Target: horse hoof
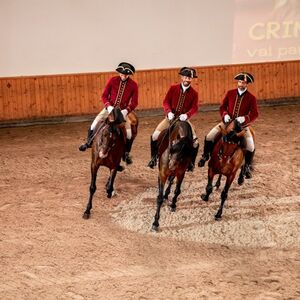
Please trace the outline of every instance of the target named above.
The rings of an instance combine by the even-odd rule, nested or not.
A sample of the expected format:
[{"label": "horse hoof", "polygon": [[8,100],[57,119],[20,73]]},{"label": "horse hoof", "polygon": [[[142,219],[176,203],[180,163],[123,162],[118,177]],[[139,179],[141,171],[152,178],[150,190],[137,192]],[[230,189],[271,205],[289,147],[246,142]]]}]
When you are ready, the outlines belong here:
[{"label": "horse hoof", "polygon": [[157,226],[153,224],[151,228],[151,231],[158,232],[159,226]]},{"label": "horse hoof", "polygon": [[170,211],[171,212],[176,212],[176,207],[169,206],[171,207],[169,207]]},{"label": "horse hoof", "polygon": [[126,169],[122,166],[121,165],[117,166],[117,172],[122,172]]},{"label": "horse hoof", "polygon": [[115,192],[113,191],[111,192],[107,192],[107,198],[109,198],[109,199],[113,197],[114,195],[115,197]]},{"label": "horse hoof", "polygon": [[216,214],[214,218],[215,218],[216,221],[220,221],[222,217],[221,215],[217,214]]},{"label": "horse hoof", "polygon": [[87,220],[88,219],[90,218],[90,213],[84,212],[84,213],[82,217],[82,218]]},{"label": "horse hoof", "polygon": [[241,186],[244,182],[244,178],[240,179],[238,179],[238,184]]},{"label": "horse hoof", "polygon": [[209,198],[206,194],[203,194],[202,193],[201,198],[203,201],[207,202]]}]

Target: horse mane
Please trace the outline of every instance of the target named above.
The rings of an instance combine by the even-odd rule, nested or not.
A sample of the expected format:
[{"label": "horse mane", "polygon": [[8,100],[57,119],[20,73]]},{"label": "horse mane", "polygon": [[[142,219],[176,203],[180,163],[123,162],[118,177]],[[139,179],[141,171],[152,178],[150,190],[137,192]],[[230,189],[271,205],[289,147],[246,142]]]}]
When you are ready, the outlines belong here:
[{"label": "horse mane", "polygon": [[228,124],[224,132],[222,133],[224,142],[229,142],[237,144],[240,144],[244,133],[242,125],[236,120],[235,120]]},{"label": "horse mane", "polygon": [[171,137],[172,135],[172,129],[174,130],[178,127],[182,127],[182,129],[186,132],[186,136],[184,138],[180,138],[178,142],[173,145],[171,145],[170,152],[172,154],[176,152],[178,152],[180,157],[187,156],[189,156],[191,152],[193,140],[193,137],[191,127],[189,123],[187,122],[178,121],[174,123],[176,124],[172,124],[171,131]]},{"label": "horse mane", "polygon": [[125,120],[120,108],[115,107],[108,116],[106,120],[107,120],[107,123],[112,124],[118,125],[125,122]]},{"label": "horse mane", "polygon": [[[171,123],[169,127],[161,132],[158,138],[158,146],[159,144],[158,151],[158,156],[160,157],[164,151],[168,148],[171,137],[172,139],[172,134],[175,128],[176,129],[179,125],[183,126],[187,133],[186,140],[187,138],[187,145],[189,140],[192,144],[193,137],[191,127],[189,123],[177,119],[172,123]],[[185,143],[182,139],[180,146],[183,142]],[[176,150],[174,152],[178,150],[172,149]]]}]

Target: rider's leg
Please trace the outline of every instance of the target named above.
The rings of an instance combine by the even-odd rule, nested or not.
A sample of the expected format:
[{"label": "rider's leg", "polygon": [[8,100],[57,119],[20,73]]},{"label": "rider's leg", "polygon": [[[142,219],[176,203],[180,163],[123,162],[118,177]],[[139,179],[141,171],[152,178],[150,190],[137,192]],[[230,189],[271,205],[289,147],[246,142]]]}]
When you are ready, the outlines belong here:
[{"label": "rider's leg", "polygon": [[187,171],[191,171],[192,172],[194,170],[196,158],[198,153],[199,145],[198,139],[196,135],[195,129],[191,122],[189,121],[188,121],[191,126],[193,138],[193,143],[192,154],[191,152],[192,159],[190,164],[187,169]]},{"label": "rider's leg", "polygon": [[245,139],[245,146],[246,150],[245,155],[245,176],[247,179],[252,178],[252,174],[251,172],[253,159],[255,151],[255,147],[253,138],[250,130],[248,129],[250,128],[246,128]]},{"label": "rider's leg", "polygon": [[88,130],[87,139],[86,143],[83,143],[83,144],[79,146],[79,150],[82,151],[86,151],[87,148],[91,148],[94,136],[94,131],[99,121],[104,119],[107,117],[107,113],[106,109],[103,109],[96,117],[93,122],[89,129]]},{"label": "rider's leg", "polygon": [[157,142],[160,132],[169,127],[169,122],[167,118],[165,118],[159,123],[155,130],[150,139],[151,158],[151,159],[148,164],[148,167],[153,168],[157,165],[158,146],[158,140]]},{"label": "rider's leg", "polygon": [[150,144],[151,154],[151,158],[148,164],[148,168],[149,167],[153,169],[157,164],[158,147],[157,142],[158,137],[160,133],[161,132],[157,130],[156,129],[150,138]]},{"label": "rider's leg", "polygon": [[125,149],[124,160],[126,163],[127,164],[132,164],[132,156],[131,158],[130,153],[132,146],[133,142],[132,135],[131,124],[128,118],[126,118],[126,125],[125,123],[126,129],[126,142]]},{"label": "rider's leg", "polygon": [[202,157],[199,161],[198,164],[199,167],[203,167],[208,160],[209,160],[214,145],[214,141],[216,137],[219,133],[220,131],[220,127],[218,126],[222,126],[225,127],[224,123],[222,122],[221,122],[211,129],[211,130],[207,135],[205,138],[204,143],[204,145]]}]

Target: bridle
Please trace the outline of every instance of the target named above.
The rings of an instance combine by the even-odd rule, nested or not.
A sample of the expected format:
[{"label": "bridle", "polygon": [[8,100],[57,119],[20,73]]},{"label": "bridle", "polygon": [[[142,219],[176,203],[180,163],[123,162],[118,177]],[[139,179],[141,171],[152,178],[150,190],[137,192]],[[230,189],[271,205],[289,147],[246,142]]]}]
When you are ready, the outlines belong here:
[{"label": "bridle", "polygon": [[99,134],[100,134],[99,145],[100,147],[103,143],[104,132],[106,129],[109,133],[109,141],[112,141],[112,143],[109,142],[107,148],[107,152],[109,152],[116,144],[116,139],[114,135],[114,130],[116,133],[116,129],[111,126],[113,125],[106,124],[106,125],[101,128],[100,127]]}]

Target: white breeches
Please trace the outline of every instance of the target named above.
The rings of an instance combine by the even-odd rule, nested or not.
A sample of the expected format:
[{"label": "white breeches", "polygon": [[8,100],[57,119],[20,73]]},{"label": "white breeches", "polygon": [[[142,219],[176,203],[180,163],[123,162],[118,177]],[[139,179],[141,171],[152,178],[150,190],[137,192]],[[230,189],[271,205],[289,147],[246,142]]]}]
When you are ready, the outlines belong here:
[{"label": "white breeches", "polygon": [[[255,147],[253,137],[249,128],[247,126],[245,129],[244,146],[247,151],[253,152],[255,149]],[[212,141],[213,143],[215,139],[218,134],[219,134],[220,130],[219,126],[225,128],[225,126],[223,122],[221,122],[211,129],[209,133],[207,134],[206,139],[208,141]]]},{"label": "white breeches", "polygon": [[[94,130],[96,126],[100,120],[103,120],[107,118],[108,114],[107,110],[104,108],[96,117],[92,123],[90,129],[93,130]],[[131,139],[132,138],[132,134],[131,125],[129,120],[126,116],[125,121],[127,122],[125,123],[126,131],[126,137],[127,139]]]}]

